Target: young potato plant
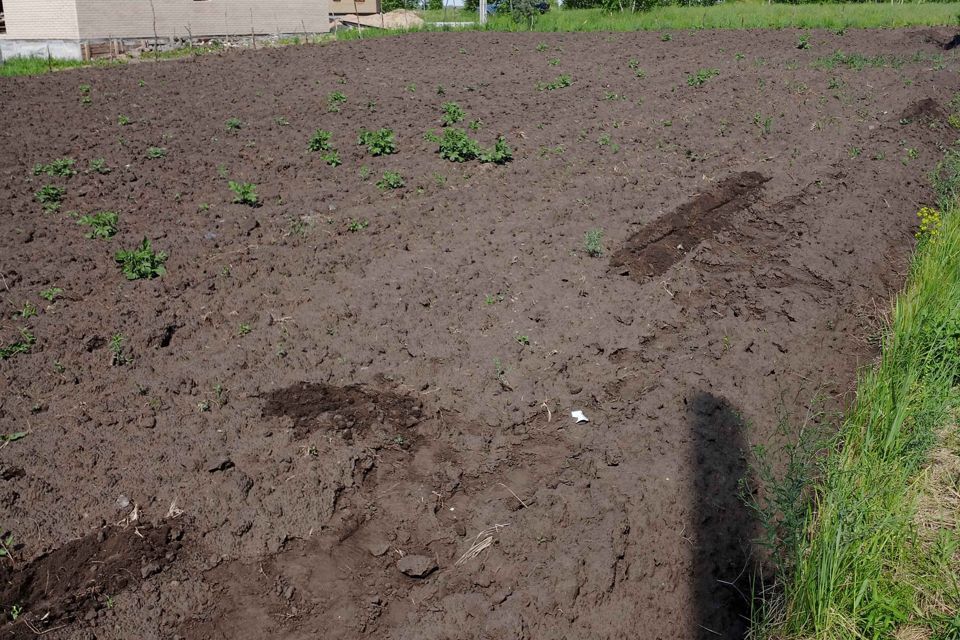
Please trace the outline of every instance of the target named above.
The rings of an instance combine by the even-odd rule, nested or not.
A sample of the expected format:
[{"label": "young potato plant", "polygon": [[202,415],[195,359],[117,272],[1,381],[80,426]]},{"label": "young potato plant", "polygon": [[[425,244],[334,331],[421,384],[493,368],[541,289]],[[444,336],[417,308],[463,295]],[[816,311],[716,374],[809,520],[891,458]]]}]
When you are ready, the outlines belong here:
[{"label": "young potato plant", "polygon": [[32,348],[36,341],[36,337],[25,328],[20,328],[20,339],[14,342],[0,345],[0,360],[5,360],[15,355],[28,353]]},{"label": "young potato plant", "polygon": [[35,165],[33,172],[36,177],[43,174],[53,177],[61,177],[70,178],[78,173],[74,168],[75,160],[71,158],[60,158],[52,161],[48,164],[39,163]]},{"label": "young potato plant", "polygon": [[346,103],[347,99],[346,95],[338,90],[329,94],[327,101],[328,111],[330,112],[337,113],[341,111],[341,106]]},{"label": "young potato plant", "polygon": [[228,182],[229,189],[234,193],[233,203],[240,204],[244,204],[253,207],[259,206],[260,202],[257,192],[257,185],[252,183],[238,182],[232,180]]},{"label": "young potato plant", "polygon": [[456,128],[445,128],[441,137],[430,130],[424,137],[427,141],[438,144],[438,152],[442,158],[455,162],[463,162],[477,159],[483,163],[503,164],[512,160],[512,151],[502,136],[498,137],[494,146],[489,149],[482,148],[478,141],[470,137],[465,130]]},{"label": "young potato plant", "polygon": [[572,82],[571,76],[567,74],[561,74],[551,82],[547,83],[537,83],[537,88],[539,91],[550,90],[555,90],[571,86]]},{"label": "young potato plant", "polygon": [[317,129],[311,138],[308,143],[308,150],[312,152],[317,152],[321,153],[321,157],[325,162],[331,166],[339,166],[342,162],[338,150],[334,148],[331,142],[332,138],[332,133],[322,129]]},{"label": "young potato plant", "polygon": [[54,212],[59,209],[66,192],[64,188],[53,185],[45,185],[35,193],[35,198],[43,207],[46,212]]},{"label": "young potato plant", "polygon": [[120,266],[122,272],[128,280],[149,279],[164,275],[166,270],[164,265],[168,257],[166,253],[154,251],[148,238],[144,237],[141,244],[135,249],[118,251],[115,256],[115,260]]},{"label": "young potato plant", "polygon": [[703,68],[693,74],[689,74],[686,81],[688,86],[697,87],[704,85],[708,80],[719,75],[719,69]]},{"label": "young potato plant", "polygon": [[382,190],[402,188],[405,184],[403,178],[398,172],[386,171],[381,179],[375,185]]},{"label": "young potato plant", "polygon": [[358,136],[358,145],[365,146],[370,154],[374,156],[387,155],[395,153],[396,149],[394,134],[392,130],[386,128],[382,128],[376,131],[361,130]]},{"label": "young potato plant", "polygon": [[233,117],[230,118],[225,121],[225,126],[228,131],[236,131],[241,129],[243,125],[242,121],[239,118]]},{"label": "young potato plant", "polygon": [[443,112],[442,119],[443,126],[452,126],[452,125],[462,121],[466,116],[466,112],[455,102],[447,102],[442,104],[442,108]]},{"label": "young potato plant", "polygon": [[111,211],[103,211],[101,212],[82,216],[77,221],[78,224],[90,227],[90,231],[86,235],[87,238],[94,239],[107,239],[113,236],[117,233],[118,219],[118,214]]}]

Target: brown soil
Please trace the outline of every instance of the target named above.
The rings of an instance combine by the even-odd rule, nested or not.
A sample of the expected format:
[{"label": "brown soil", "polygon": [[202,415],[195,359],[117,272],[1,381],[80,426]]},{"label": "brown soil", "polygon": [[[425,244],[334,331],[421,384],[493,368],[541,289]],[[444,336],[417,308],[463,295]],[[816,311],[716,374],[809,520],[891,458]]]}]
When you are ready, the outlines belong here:
[{"label": "brown soil", "polygon": [[[5,124],[0,134],[0,289],[5,305],[0,344],[9,344],[25,326],[37,337],[31,351],[0,361],[0,433],[29,432],[0,447],[0,530],[12,534],[11,557],[0,559],[0,638],[148,638],[637,638],[742,638],[751,578],[764,553],[753,545],[759,528],[739,497],[740,480],[750,481],[749,446],[789,443],[811,405],[814,423],[845,404],[858,368],[877,355],[869,339],[908,265],[917,208],[933,199],[925,176],[954,136],[942,121],[957,84],[953,53],[943,53],[929,30],[814,32],[810,51],[796,49],[797,32],[634,34],[434,34],[255,52],[0,81]],[[456,101],[483,123],[475,135],[484,146],[504,134],[516,157],[504,166],[444,162],[422,135],[438,124],[444,101]],[[170,256],[164,277],[125,281],[112,257],[146,237]],[[113,171],[50,179],[32,175],[34,164],[62,157],[105,159]],[[816,69],[813,61],[836,50],[905,57],[897,67]],[[67,212],[119,211],[119,233],[110,240],[90,240]],[[359,128],[394,128],[399,153],[374,159],[355,144]],[[318,126],[332,131],[344,165],[329,168],[305,143]],[[224,177],[258,183],[263,207],[234,205]],[[44,214],[32,194],[49,181],[68,189],[61,212]],[[604,229],[605,256],[593,259],[583,250],[584,233]],[[406,187],[384,193],[373,185],[386,169],[402,173]],[[122,332],[128,364],[114,365],[108,342]],[[721,72],[701,87],[688,86],[686,76],[708,66]],[[535,89],[563,72],[574,85],[553,92]],[[339,89],[349,97],[341,112],[328,112],[326,96]],[[50,286],[64,289],[52,304],[37,294]],[[15,314],[29,301],[40,309],[36,318]],[[146,159],[147,147],[166,147],[166,158]],[[80,84],[90,84],[90,105],[81,105]],[[577,425],[569,414],[578,408],[591,420]],[[238,132],[223,126],[233,116],[245,123]]]}]

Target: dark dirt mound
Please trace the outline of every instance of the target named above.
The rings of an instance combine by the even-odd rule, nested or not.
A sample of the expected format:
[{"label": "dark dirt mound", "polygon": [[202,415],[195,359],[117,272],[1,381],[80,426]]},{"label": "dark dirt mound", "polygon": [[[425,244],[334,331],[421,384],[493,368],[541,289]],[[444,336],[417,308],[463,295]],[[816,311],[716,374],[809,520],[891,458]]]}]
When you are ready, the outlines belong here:
[{"label": "dark dirt mound", "polygon": [[[821,416],[844,407],[859,368],[877,355],[867,336],[907,269],[918,207],[934,199],[926,178],[951,136],[942,121],[923,116],[958,92],[954,59],[917,30],[813,32],[810,50],[797,50],[798,31],[677,33],[666,43],[656,34],[427,33],[321,46],[292,47],[0,80],[5,126],[0,129],[0,336],[4,345],[28,332],[35,340],[0,365],[0,432],[27,435],[0,445],[0,528],[19,540],[16,573],[2,561],[4,608],[18,598],[31,625],[51,610],[59,617],[44,640],[387,638],[393,640],[604,638],[742,639],[748,583],[766,557],[753,543],[757,525],[736,498],[738,482],[749,479],[748,448],[759,443],[774,452],[795,438],[779,416]],[[425,138],[450,100],[469,113],[462,125],[485,147],[503,134],[515,157],[503,166],[447,162]],[[117,520],[117,495],[140,506],[143,522],[189,522],[189,537],[172,562],[162,527],[140,539],[110,528],[94,543],[87,535]],[[126,281],[114,253],[140,245],[144,236],[169,255],[163,278]],[[398,153],[374,157],[356,143],[359,129],[393,128]],[[119,212],[117,235],[94,241],[75,216],[102,211]],[[318,127],[332,132],[342,165],[333,167],[306,147]],[[35,164],[74,158],[78,173],[70,178],[33,175]],[[44,213],[34,194],[48,183],[67,189],[60,211]],[[228,180],[256,183],[262,207],[234,203]],[[840,51],[903,64],[857,68],[836,62]],[[601,229],[611,261],[586,252],[584,235]],[[376,184],[387,170],[401,173],[406,186],[385,191]],[[689,74],[706,67],[720,71],[701,86],[688,85]],[[572,77],[568,88],[537,90],[561,73]],[[21,622],[4,625],[0,638],[25,632]],[[327,108],[334,91],[347,97],[336,112]],[[91,168],[102,157],[109,174]]]},{"label": "dark dirt mound", "polygon": [[288,417],[293,419],[296,438],[303,438],[317,428],[352,432],[365,430],[369,425],[391,426],[396,429],[409,429],[423,420],[422,404],[414,398],[403,396],[387,391],[376,391],[357,385],[338,387],[321,383],[302,382],[292,386],[272,391],[267,396],[263,411],[263,416]]},{"label": "dark dirt mound", "polygon": [[161,572],[174,561],[181,546],[182,530],[172,531],[167,525],[158,527],[147,526],[109,527],[67,544],[22,565],[6,559],[0,566],[0,609],[6,614],[16,608],[20,613],[15,621],[5,614],[0,631],[0,638],[32,638],[83,617],[88,620],[95,620],[97,611],[112,605],[113,599],[127,589]]},{"label": "dark dirt mound", "polygon": [[910,105],[901,113],[901,119],[907,121],[915,121],[927,124],[935,120],[941,120],[946,117],[946,113],[934,99],[930,98],[925,98]]},{"label": "dark dirt mound", "polygon": [[756,172],[744,172],[724,179],[714,189],[698,195],[672,212],[634,234],[610,258],[610,268],[620,275],[628,275],[639,281],[662,274],[693,250],[705,239],[710,238],[729,227],[733,222],[733,216],[759,197],[760,188],[769,179]]}]

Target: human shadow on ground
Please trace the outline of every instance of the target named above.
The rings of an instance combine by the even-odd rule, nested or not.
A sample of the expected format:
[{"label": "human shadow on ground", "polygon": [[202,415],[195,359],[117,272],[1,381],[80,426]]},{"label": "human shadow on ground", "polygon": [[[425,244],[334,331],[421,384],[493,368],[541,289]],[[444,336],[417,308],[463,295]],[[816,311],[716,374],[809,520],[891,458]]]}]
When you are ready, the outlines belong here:
[{"label": "human shadow on ground", "polygon": [[749,630],[751,579],[753,568],[753,542],[756,537],[756,521],[752,511],[741,498],[740,485],[750,471],[744,421],[727,400],[704,391],[696,391],[686,399],[687,420],[692,437],[691,454],[694,473],[691,501],[691,508],[694,530],[690,537],[694,545],[691,583],[698,629],[695,638],[702,640],[722,638],[729,640],[743,640]]}]

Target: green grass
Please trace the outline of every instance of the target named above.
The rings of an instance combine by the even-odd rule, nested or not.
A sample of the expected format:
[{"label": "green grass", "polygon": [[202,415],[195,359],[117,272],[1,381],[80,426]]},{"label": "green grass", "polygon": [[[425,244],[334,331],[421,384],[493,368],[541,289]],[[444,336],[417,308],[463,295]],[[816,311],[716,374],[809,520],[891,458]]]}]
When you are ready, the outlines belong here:
[{"label": "green grass", "polygon": [[[555,8],[536,19],[533,30],[545,32],[726,29],[788,28],[818,28],[839,30],[845,28],[890,28],[910,26],[957,25],[960,3],[938,3],[908,2],[901,4],[879,3],[808,4],[765,3],[746,1],[725,3],[709,7],[681,6],[660,7],[644,13],[608,13],[600,9],[585,9],[567,10]],[[449,9],[445,15],[443,11],[423,11],[419,13],[429,25],[434,22],[476,21],[476,13]],[[517,26],[508,15],[491,16],[485,29],[503,31],[526,30],[526,26]],[[338,39],[354,39],[359,35],[353,30],[337,32]],[[385,35],[377,30],[365,29],[362,37]]]},{"label": "green grass", "polygon": [[[673,6],[656,8],[646,13],[606,13],[599,9],[571,10],[552,10],[536,20],[534,31],[623,31],[646,30],[733,29],[777,28],[888,28],[919,25],[956,25],[960,3],[850,4],[763,4],[748,2],[732,2],[706,7],[693,7]],[[496,16],[488,24],[489,28],[497,30],[513,30],[517,28],[508,16]]]},{"label": "green grass", "polygon": [[31,76],[38,75],[50,72],[81,67],[107,67],[122,64],[120,60],[109,60],[83,61],[52,58],[48,60],[44,57],[16,57],[7,59],[0,65],[0,77]]},{"label": "green grass", "polygon": [[[956,384],[960,383],[960,164],[960,151],[950,151],[934,175],[940,215],[936,233],[922,232],[905,289],[895,300],[883,339],[881,361],[860,375],[857,396],[810,489],[811,502],[793,530],[795,543],[787,547],[782,608],[776,606],[754,633],[757,638],[844,640],[891,638],[898,629],[926,629],[934,640],[960,638],[960,582],[960,531],[954,526],[938,525],[940,518],[919,507],[930,487],[928,479],[936,474],[929,464],[931,452],[957,444],[956,419],[950,417],[950,406],[958,401]],[[960,483],[960,464],[953,465],[953,492]],[[950,507],[956,516],[960,501],[954,492]]]}]

